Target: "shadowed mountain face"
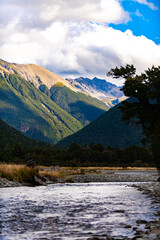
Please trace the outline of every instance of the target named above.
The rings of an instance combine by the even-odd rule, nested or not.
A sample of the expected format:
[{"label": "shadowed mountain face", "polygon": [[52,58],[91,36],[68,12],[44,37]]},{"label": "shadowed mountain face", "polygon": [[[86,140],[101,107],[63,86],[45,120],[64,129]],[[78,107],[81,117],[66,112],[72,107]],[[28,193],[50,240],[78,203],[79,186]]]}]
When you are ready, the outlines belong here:
[{"label": "shadowed mountain face", "polygon": [[59,142],[60,145],[67,146],[74,142],[81,145],[85,144],[89,144],[93,142],[96,143],[100,143],[106,146],[119,147],[120,147],[124,148],[134,144],[139,145],[141,145],[142,132],[141,128],[130,123],[129,125],[121,120],[122,116],[122,113],[120,109],[119,110],[119,105],[117,105],[104,114],[84,128],[76,133],[66,138]]},{"label": "shadowed mountain face", "polygon": [[[11,64],[1,60],[0,63],[0,118],[4,120],[27,136],[34,139],[51,143],[55,143],[67,136],[83,128],[87,124],[98,117],[105,112],[108,108],[104,103],[85,94],[71,90],[75,86],[68,87],[70,84],[66,82],[54,82],[50,77],[52,74],[51,72],[49,76],[50,82],[48,79],[48,75],[46,75],[46,80],[44,75],[49,73],[43,70],[43,76],[40,69],[40,78],[34,78],[40,66],[33,65],[35,66],[29,72],[27,67],[19,65]],[[22,69],[24,70],[25,75],[22,79]],[[51,86],[49,89],[44,83],[45,82]],[[36,67],[36,72],[33,71]],[[42,77],[44,77],[44,81]]]},{"label": "shadowed mountain face", "polygon": [[106,81],[106,80],[96,78],[96,77],[92,79],[80,77],[81,78],[71,79],[66,79],[69,83],[75,86],[75,87],[88,94],[99,99],[99,100],[103,100],[108,106],[112,106],[120,102],[124,97],[124,95],[122,91],[120,91],[120,87],[116,86],[116,85]]},{"label": "shadowed mountain face", "polygon": [[[93,106],[89,106],[89,104],[85,102],[81,101],[78,101],[74,103],[70,103],[69,105],[71,109],[71,115],[72,115],[72,111],[75,113],[73,113],[75,116],[73,117],[77,118],[76,117],[76,113],[77,115],[83,112],[83,117],[82,121],[85,125],[90,122],[94,120],[95,120],[95,116],[97,116],[96,118],[104,113],[104,110],[97,108],[99,107]],[[75,110],[77,111],[74,111]]]},{"label": "shadowed mountain face", "polygon": [[45,143],[41,143],[29,138],[25,136],[14,128],[7,124],[7,123],[0,119],[0,150],[1,150],[9,148],[9,149],[14,145],[17,143],[23,145],[23,146],[32,147],[43,145],[45,146]]}]

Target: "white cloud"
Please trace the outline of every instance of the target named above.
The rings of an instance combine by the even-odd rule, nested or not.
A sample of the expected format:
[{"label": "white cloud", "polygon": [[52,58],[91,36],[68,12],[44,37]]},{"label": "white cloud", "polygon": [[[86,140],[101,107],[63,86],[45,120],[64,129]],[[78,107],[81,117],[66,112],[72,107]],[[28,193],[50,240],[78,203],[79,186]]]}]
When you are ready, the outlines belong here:
[{"label": "white cloud", "polygon": [[146,0],[131,0],[133,1],[137,1],[138,3],[146,5],[153,10],[158,10],[158,7],[153,4],[155,3],[149,2]]},{"label": "white cloud", "polygon": [[[9,7],[9,0],[0,0],[3,4],[3,11],[7,6],[8,15],[3,14],[2,22],[0,25],[0,58],[11,62],[24,63],[35,63],[48,68],[54,72],[64,77],[70,77],[72,72],[78,74],[78,76],[94,77],[94,76],[106,78],[106,71],[113,67],[126,64],[134,64],[139,72],[147,68],[160,63],[160,45],[157,45],[152,41],[142,36],[137,37],[129,30],[124,32],[105,26],[104,22],[124,22],[128,17],[128,13],[124,12],[118,0],[83,0],[79,1],[71,0],[31,0],[26,1],[14,0],[10,0],[13,11]],[[102,23],[101,26],[95,22]]]},{"label": "white cloud", "polygon": [[79,1],[73,0],[29,0],[25,1],[19,0],[1,0],[1,6],[0,13],[1,23],[5,24],[14,19],[15,16],[19,16],[21,20],[21,24],[27,28],[31,28],[35,27],[42,28],[54,21],[74,21],[79,22],[84,21],[96,22],[101,24],[112,23],[121,23],[126,22],[130,20],[129,13],[125,11],[118,0],[83,0]]},{"label": "white cloud", "polygon": [[[106,71],[113,67],[126,64],[125,63],[134,64],[139,72],[141,72],[145,69],[154,65],[158,65],[160,62],[160,45],[156,45],[153,41],[149,40],[143,36],[136,37],[129,29],[124,33],[118,30],[100,25],[88,23],[86,24],[54,22],[48,28],[39,30],[40,29],[31,29],[30,31],[26,32],[11,31],[10,24],[6,30],[6,36],[8,33],[8,41],[0,46],[1,57],[11,62],[26,63],[36,63],[49,68],[54,72],[60,75],[64,72],[64,77],[67,77],[67,72],[78,72],[78,75],[95,77],[93,76],[105,77]],[[15,30],[17,25],[13,25]]]},{"label": "white cloud", "polygon": [[47,6],[44,11],[40,13],[40,18],[45,21],[52,21],[59,20],[66,21],[70,20],[79,21],[88,21],[102,23],[117,23],[126,22],[130,19],[128,13],[124,11],[118,0],[87,0],[89,1],[83,0],[79,1],[71,0],[60,0],[62,1],[57,0],[53,0],[49,5],[47,3]]}]

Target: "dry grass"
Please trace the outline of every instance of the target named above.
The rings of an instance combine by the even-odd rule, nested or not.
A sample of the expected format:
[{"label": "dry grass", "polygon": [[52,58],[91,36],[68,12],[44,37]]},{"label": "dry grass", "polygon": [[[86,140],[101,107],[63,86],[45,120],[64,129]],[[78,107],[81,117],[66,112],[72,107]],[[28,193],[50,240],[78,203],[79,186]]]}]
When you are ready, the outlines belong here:
[{"label": "dry grass", "polygon": [[4,164],[0,163],[0,178],[5,178],[9,180],[10,181],[14,181],[22,183],[22,182],[27,183],[32,183],[34,180],[34,176],[44,176],[50,179],[64,178],[69,175],[72,175],[74,171],[75,170],[63,170],[57,171],[59,170],[54,170],[48,167],[38,166],[35,168],[30,168],[25,165],[11,164]]},{"label": "dry grass", "polygon": [[7,164],[0,164],[0,176],[1,178],[5,178],[11,181],[14,181],[22,183],[22,182],[31,183],[34,181],[34,176],[37,176],[38,174],[38,169],[36,168],[30,168],[25,166],[25,165]]},{"label": "dry grass", "polygon": [[42,171],[40,167],[39,174],[47,177],[56,178],[65,178],[71,175],[77,175],[81,174],[83,169],[68,169],[62,168],[58,171],[59,170],[54,170],[45,168],[44,167]]},{"label": "dry grass", "polygon": [[57,178],[60,177],[61,172],[60,171],[52,170],[49,171],[45,170],[41,171],[43,170],[39,170],[39,175],[43,175],[47,177]]},{"label": "dry grass", "polygon": [[0,162],[0,178],[5,178],[11,181],[14,181],[22,183],[33,183],[34,181],[34,177],[37,176],[44,176],[52,180],[54,179],[61,178],[67,178],[72,175],[76,175],[90,173],[100,173],[102,169],[103,170],[115,170],[113,171],[120,170],[138,170],[157,169],[155,168],[150,168],[130,167],[125,168],[119,167],[74,167],[76,168],[68,167],[63,167],[58,170],[47,167],[40,166],[35,168],[30,168],[24,165],[12,164],[1,164]]}]

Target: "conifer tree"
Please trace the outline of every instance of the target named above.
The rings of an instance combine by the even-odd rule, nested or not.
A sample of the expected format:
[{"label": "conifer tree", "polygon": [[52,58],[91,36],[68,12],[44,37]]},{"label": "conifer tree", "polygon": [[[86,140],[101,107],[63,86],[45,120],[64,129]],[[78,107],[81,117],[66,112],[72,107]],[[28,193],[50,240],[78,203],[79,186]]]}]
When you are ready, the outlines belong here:
[{"label": "conifer tree", "polygon": [[109,71],[107,75],[116,78],[124,78],[125,82],[122,90],[127,97],[133,98],[133,101],[124,101],[120,107],[123,113],[123,117],[122,120],[127,121],[133,121],[142,126],[143,133],[144,137],[142,140],[143,144],[148,142],[151,148],[154,161],[156,164],[158,170],[160,171],[160,67],[155,67],[149,68],[143,73],[139,75],[136,74],[136,70],[134,66],[127,64],[125,67],[113,68]]}]

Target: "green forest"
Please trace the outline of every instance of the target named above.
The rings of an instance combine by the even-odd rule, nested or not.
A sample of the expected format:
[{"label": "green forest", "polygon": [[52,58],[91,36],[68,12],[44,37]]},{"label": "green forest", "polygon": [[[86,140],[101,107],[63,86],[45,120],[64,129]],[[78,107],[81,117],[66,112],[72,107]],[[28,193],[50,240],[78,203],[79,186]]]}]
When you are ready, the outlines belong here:
[{"label": "green forest", "polygon": [[2,120],[0,120],[0,162],[4,163],[8,163],[25,164],[31,160],[38,165],[54,166],[56,165],[70,167],[74,167],[101,166],[120,166],[124,167],[131,166],[142,167],[155,166],[152,156],[151,151],[147,148],[134,145],[126,148],[125,149],[109,147],[105,147],[101,144],[93,143],[86,145],[80,146],[76,143],[72,143],[69,147],[62,147],[57,145],[53,145],[42,142],[35,141],[25,136]]}]

